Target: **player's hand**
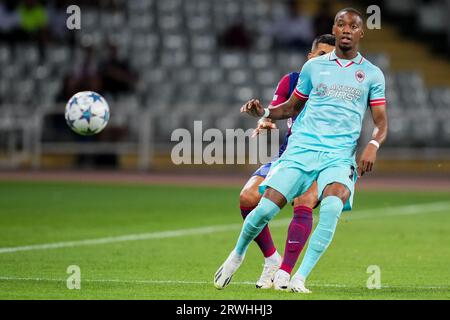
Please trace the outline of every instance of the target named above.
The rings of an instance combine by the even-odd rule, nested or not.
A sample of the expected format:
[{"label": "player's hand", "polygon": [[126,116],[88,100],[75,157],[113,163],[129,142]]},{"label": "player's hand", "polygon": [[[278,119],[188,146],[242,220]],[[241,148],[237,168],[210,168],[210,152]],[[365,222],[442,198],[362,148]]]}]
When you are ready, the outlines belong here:
[{"label": "player's hand", "polygon": [[252,134],[252,138],[258,136],[256,135],[260,134],[261,130],[268,130],[277,129],[277,127],[275,123],[269,118],[260,118],[262,119],[258,120],[258,124],[257,128],[255,128]]},{"label": "player's hand", "polygon": [[374,164],[376,160],[377,151],[377,147],[372,144],[368,144],[361,155],[359,160],[358,167],[358,177],[364,176],[362,175],[367,172],[371,172],[373,169]]},{"label": "player's hand", "polygon": [[256,99],[251,99],[253,100],[250,100],[241,107],[240,112],[242,113],[246,113],[255,117],[260,117],[264,115],[264,108],[260,102],[260,101]]}]

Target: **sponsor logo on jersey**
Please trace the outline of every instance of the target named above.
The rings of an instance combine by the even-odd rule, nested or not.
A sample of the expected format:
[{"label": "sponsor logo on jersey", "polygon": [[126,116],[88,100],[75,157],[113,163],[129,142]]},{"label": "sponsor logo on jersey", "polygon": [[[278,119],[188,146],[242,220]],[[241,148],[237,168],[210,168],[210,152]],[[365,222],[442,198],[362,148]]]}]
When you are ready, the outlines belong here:
[{"label": "sponsor logo on jersey", "polygon": [[321,97],[328,97],[346,100],[347,101],[356,101],[360,99],[362,95],[363,91],[357,88],[352,87],[348,86],[332,84],[331,88],[321,82],[315,89],[316,94]]}]

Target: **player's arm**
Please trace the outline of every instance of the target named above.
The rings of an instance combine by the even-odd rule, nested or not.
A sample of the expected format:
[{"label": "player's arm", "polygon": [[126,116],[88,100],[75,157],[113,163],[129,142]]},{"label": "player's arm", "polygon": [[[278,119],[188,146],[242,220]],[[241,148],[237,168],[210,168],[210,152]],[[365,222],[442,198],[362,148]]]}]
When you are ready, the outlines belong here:
[{"label": "player's arm", "polygon": [[[290,96],[291,74],[286,74],[279,81],[274,94],[271,102],[268,108],[273,108],[284,102],[288,100]],[[275,122],[271,118],[263,117],[258,120],[257,125],[251,137],[257,136],[262,130],[269,130],[277,128]]]},{"label": "player's arm", "polygon": [[290,98],[286,101],[276,106],[270,106],[266,109],[264,109],[261,103],[257,99],[253,99],[249,101],[243,106],[241,108],[241,113],[246,113],[255,117],[266,117],[275,120],[287,119],[297,114],[302,110],[304,106],[306,101],[301,100],[293,93]]},{"label": "player's arm", "polygon": [[386,139],[388,131],[388,119],[386,109],[386,102],[384,96],[384,77],[381,73],[379,84],[375,85],[372,91],[373,95],[375,95],[369,102],[375,128],[373,132],[372,139],[365,148],[359,159],[358,168],[358,175],[361,176],[366,172],[371,172],[375,163],[378,150]]}]

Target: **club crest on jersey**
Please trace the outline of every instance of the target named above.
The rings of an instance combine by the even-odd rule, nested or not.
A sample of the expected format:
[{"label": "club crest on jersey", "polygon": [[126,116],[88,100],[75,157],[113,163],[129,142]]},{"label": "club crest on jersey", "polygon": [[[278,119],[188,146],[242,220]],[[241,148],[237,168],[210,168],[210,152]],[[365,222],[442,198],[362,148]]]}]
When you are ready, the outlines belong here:
[{"label": "club crest on jersey", "polygon": [[363,82],[365,78],[365,74],[362,70],[358,70],[357,72],[356,70],[355,76],[356,80],[361,83]]}]

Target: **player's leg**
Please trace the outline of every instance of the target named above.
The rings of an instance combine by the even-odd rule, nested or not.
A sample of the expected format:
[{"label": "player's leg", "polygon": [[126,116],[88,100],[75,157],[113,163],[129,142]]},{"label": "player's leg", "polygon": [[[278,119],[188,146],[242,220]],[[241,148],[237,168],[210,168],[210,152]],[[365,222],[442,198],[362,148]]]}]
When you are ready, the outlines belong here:
[{"label": "player's leg", "polygon": [[287,202],[291,200],[303,191],[301,186],[302,176],[304,172],[297,168],[295,163],[291,162],[286,162],[273,168],[268,176],[260,186],[260,191],[264,192],[263,196],[256,208],[246,217],[239,237],[236,246],[224,263],[215,274],[214,285],[219,289],[226,287],[229,283],[233,275],[237,270],[241,264],[250,243],[260,233],[263,228],[280,210]]},{"label": "player's leg", "polygon": [[231,280],[233,275],[237,270],[241,264],[244,258],[249,245],[261,231],[268,222],[283,208],[287,201],[281,193],[274,189],[268,187],[265,191],[258,205],[245,219],[239,238],[235,247],[226,260],[223,265],[219,268],[214,277],[214,284],[217,289],[222,289],[228,285]]},{"label": "player's leg", "polygon": [[[264,263],[263,270],[260,277],[256,283],[256,288],[268,289],[272,287],[274,274],[280,267],[282,258],[276,249],[269,229],[268,223],[254,239],[264,256]],[[242,217],[245,219],[250,212],[257,206],[262,197],[258,190],[259,185],[262,183],[267,174],[263,168],[267,166],[267,173],[271,164],[262,167],[250,178],[241,191],[240,196],[240,208]]]},{"label": "player's leg", "polygon": [[352,167],[334,167],[326,169],[318,175],[318,192],[322,200],[319,215],[319,222],[312,235],[305,255],[299,269],[291,280],[290,286],[292,291],[299,292],[310,292],[305,287],[305,282],[310,273],[332,241],[336,228],[339,219],[345,204],[351,199],[354,192],[354,171]]},{"label": "player's leg", "polygon": [[285,246],[285,250],[282,263],[280,268],[274,276],[274,288],[277,290],[287,290],[290,280],[290,275],[297,261],[299,256],[311,233],[313,223],[312,210],[317,206],[318,202],[317,182],[315,180],[310,188],[302,195],[294,199],[294,211],[292,219],[288,229],[288,233]]},{"label": "player's leg", "polygon": [[267,187],[264,192],[263,196],[255,209],[249,214],[245,220],[241,235],[236,246],[236,252],[240,255],[244,255],[250,242],[259,234],[264,227],[285,205],[287,201],[284,195],[280,192],[270,187]]},{"label": "player's leg", "polygon": [[[259,185],[263,182],[267,174],[263,169],[267,166],[267,173],[270,168],[270,163],[260,168],[248,181],[243,188],[240,193],[240,206],[241,214],[244,220],[247,216],[257,205],[261,199],[261,195],[258,189]],[[266,225],[262,230],[260,234],[254,239],[266,259],[272,257],[277,251],[274,244],[268,225]]]}]

